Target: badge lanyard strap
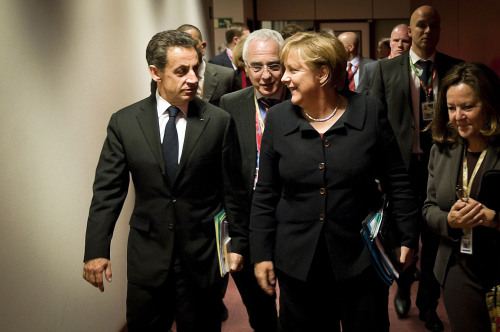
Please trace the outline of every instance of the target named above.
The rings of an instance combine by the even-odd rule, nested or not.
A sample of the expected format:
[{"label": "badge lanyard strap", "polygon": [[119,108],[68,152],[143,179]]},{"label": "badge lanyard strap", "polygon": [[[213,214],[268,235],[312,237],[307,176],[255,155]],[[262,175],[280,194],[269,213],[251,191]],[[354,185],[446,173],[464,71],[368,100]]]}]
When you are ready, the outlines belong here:
[{"label": "badge lanyard strap", "polygon": [[256,135],[257,149],[257,153],[260,155],[261,142],[264,129],[265,129],[265,125],[264,121],[262,117],[261,111],[257,100],[256,93],[254,93],[254,99],[256,111]]},{"label": "badge lanyard strap", "polygon": [[[463,188],[466,195],[466,197],[470,197],[470,193],[474,179],[485,157],[487,151],[486,148],[482,151],[471,176],[470,180],[468,180],[468,169],[466,155],[466,148],[464,148],[463,157]],[[467,236],[471,236],[472,230],[470,229],[464,229],[464,235]]]},{"label": "badge lanyard strap", "polygon": [[434,64],[433,68],[433,72],[426,85],[422,80],[421,75],[419,74],[417,69],[413,63],[410,55],[409,54],[410,65],[419,79],[421,85],[426,95],[426,100],[429,101],[430,99],[430,95],[432,91],[433,87],[433,83],[436,76],[436,67]]}]

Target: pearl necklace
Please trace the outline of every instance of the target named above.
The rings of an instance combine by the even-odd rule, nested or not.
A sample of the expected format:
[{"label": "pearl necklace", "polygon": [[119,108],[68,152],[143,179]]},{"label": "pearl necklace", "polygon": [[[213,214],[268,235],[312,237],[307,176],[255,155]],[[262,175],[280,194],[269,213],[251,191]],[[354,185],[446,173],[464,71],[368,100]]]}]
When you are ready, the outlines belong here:
[{"label": "pearl necklace", "polygon": [[339,101],[337,105],[331,114],[328,116],[327,117],[318,119],[314,118],[308,114],[306,110],[304,108],[304,113],[306,116],[308,118],[313,121],[318,122],[325,122],[331,119],[336,113],[340,104],[340,99],[339,97]]}]

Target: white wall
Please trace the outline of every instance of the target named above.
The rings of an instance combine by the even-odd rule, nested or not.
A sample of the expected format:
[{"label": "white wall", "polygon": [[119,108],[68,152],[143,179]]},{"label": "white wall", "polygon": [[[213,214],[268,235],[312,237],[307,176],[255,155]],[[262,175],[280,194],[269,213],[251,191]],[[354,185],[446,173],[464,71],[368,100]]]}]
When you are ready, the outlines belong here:
[{"label": "white wall", "polygon": [[129,197],[116,229],[112,247],[113,281],[102,294],[82,279],[84,237],[94,171],[105,134],[105,129],[111,113],[148,95],[150,80],[145,59],[145,48],[150,38],[158,31],[175,28],[182,23],[206,24],[201,7],[206,0],[147,0],[2,0],[0,4],[0,168],[0,331],[117,331],[125,324],[126,252],[127,224],[133,197]]}]

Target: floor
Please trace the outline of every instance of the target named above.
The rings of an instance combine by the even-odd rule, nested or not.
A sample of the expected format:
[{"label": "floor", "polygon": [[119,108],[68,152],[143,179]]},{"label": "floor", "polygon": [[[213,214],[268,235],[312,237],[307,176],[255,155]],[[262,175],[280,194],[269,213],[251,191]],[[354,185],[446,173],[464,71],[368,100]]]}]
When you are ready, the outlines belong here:
[{"label": "floor", "polygon": [[[222,327],[222,332],[250,332],[254,331],[249,326],[247,314],[235,285],[231,278],[230,280],[224,301],[229,311],[229,317],[227,321],[223,322]],[[392,303],[396,288],[395,284],[390,288],[389,309],[389,313],[391,325],[390,332],[398,332],[402,331],[407,332],[429,332],[425,328],[423,322],[418,319],[418,310],[415,306],[415,296],[418,285],[416,281],[412,286],[412,306],[408,317],[404,319],[398,319],[394,311]],[[442,301],[440,301],[437,312],[444,325],[444,332],[450,332],[450,329],[446,314]]]}]

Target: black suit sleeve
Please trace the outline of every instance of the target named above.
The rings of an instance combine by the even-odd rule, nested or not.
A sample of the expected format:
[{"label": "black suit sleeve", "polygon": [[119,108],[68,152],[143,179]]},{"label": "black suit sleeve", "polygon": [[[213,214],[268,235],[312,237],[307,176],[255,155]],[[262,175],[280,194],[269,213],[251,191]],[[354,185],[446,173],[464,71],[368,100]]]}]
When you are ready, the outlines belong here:
[{"label": "black suit sleeve", "polygon": [[248,251],[249,221],[248,201],[249,193],[247,192],[241,171],[241,154],[235,124],[231,117],[225,132],[222,150],[222,171],[223,181],[224,203],[229,222],[229,231],[231,239],[231,250],[242,255],[246,255]]},{"label": "black suit sleeve", "polygon": [[419,235],[418,209],[415,198],[411,189],[409,179],[395,136],[387,118],[385,109],[379,104],[377,134],[379,143],[376,154],[377,158],[375,165],[379,168],[377,170],[383,191],[389,196],[391,203],[397,228],[401,236],[401,245],[411,248],[417,248]]},{"label": "black suit sleeve", "polygon": [[266,123],[266,128],[263,135],[261,149],[259,167],[259,176],[252,201],[250,230],[251,256],[252,263],[275,260],[273,256],[277,222],[275,217],[276,207],[281,196],[282,188],[281,176],[278,168],[279,160],[279,156],[275,153],[273,140],[274,132],[273,122],[268,120],[273,114],[269,114]]},{"label": "black suit sleeve", "polygon": [[116,114],[113,114],[108,125],[107,134],[97,166],[93,188],[93,195],[88,218],[86,236],[84,261],[96,258],[110,258],[110,244],[115,224],[118,218],[128,191],[129,181],[129,174],[125,158],[125,152],[121,141],[118,127]]}]

